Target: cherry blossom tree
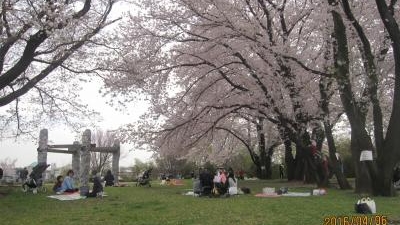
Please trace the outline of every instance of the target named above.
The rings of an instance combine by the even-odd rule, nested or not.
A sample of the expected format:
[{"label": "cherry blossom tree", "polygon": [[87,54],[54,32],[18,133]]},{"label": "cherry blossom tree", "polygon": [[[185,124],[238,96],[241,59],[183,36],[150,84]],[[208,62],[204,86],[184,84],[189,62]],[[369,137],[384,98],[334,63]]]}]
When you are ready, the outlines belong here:
[{"label": "cherry blossom tree", "polygon": [[[224,1],[208,2],[179,1],[160,5],[158,10],[148,9],[149,14],[131,18],[136,27],[129,27],[131,40],[136,41],[126,43],[126,47],[117,54],[130,56],[129,66],[124,61],[113,69],[118,72],[108,81],[110,91],[127,91],[123,87],[135,87],[152,94],[153,110],[155,117],[162,115],[168,119],[163,128],[169,134],[165,136],[155,133],[163,143],[159,143],[154,146],[167,146],[177,152],[183,149],[175,145],[190,147],[202,139],[210,138],[218,124],[236,114],[250,114],[270,120],[289,131],[290,137],[296,144],[299,158],[307,149],[309,140],[303,143],[301,137],[307,133],[308,123],[318,110],[314,106],[317,102],[314,97],[309,97],[304,93],[313,93],[318,95],[318,86],[310,80],[315,79],[308,73],[296,76],[297,71],[293,71],[288,61],[284,56],[290,49],[291,42],[295,42],[297,35],[291,36],[297,30],[296,25],[302,27],[302,19],[308,18],[313,11],[309,3],[301,5],[303,11],[295,16],[286,18],[290,13],[284,10],[286,3],[282,3],[282,7],[271,2],[258,1],[233,2],[236,4],[228,4]],[[184,90],[173,97],[168,97],[167,85],[178,86]],[[304,52],[310,47],[297,44],[297,52]],[[298,177],[302,177],[302,160],[298,160]],[[168,138],[173,140],[173,145],[164,145]],[[177,141],[171,138],[181,136],[184,140]],[[288,7],[294,7],[298,3],[289,2]],[[137,130],[144,130],[150,125],[146,124]],[[134,52],[127,52],[131,46],[136,48]],[[278,25],[279,30],[275,30],[273,23]],[[196,135],[188,132],[189,127]],[[155,138],[151,134],[148,140]],[[268,26],[263,25],[265,19]],[[286,51],[280,51],[281,46]],[[151,126],[157,129],[162,127]]]},{"label": "cherry blossom tree", "polygon": [[[84,74],[90,72],[94,69],[83,63],[88,57],[87,47],[102,43],[97,36],[105,27],[115,21],[107,19],[115,2],[114,0],[85,1],[77,0],[16,1],[12,0],[3,0],[0,7],[0,91],[0,119],[2,132],[9,132],[15,123],[16,130],[12,133],[17,135],[28,132],[48,119],[57,121],[61,119],[73,127],[78,127],[83,115],[89,115],[93,113],[83,104],[78,101],[79,84],[88,79]],[[65,83],[70,83],[67,88]]]},{"label": "cherry blossom tree", "polygon": [[[139,2],[143,7],[142,14],[131,15],[131,19],[122,29],[124,43],[120,46],[116,46],[114,55],[110,57],[113,73],[106,81],[108,92],[124,94],[128,99],[140,92],[149,94],[152,105],[150,113],[145,116],[146,121],[141,124],[126,126],[124,137],[148,145],[154,150],[182,157],[215,152],[215,144],[227,133],[238,139],[238,143],[246,144],[236,134],[242,118],[254,118],[259,121],[268,121],[274,124],[285,147],[285,157],[289,178],[298,179],[315,177],[314,163],[309,153],[313,131],[323,130],[328,141],[332,165],[336,168],[335,148],[331,131],[336,120],[345,112],[352,129],[353,157],[358,160],[361,150],[377,148],[378,161],[382,164],[388,156],[392,162],[398,159],[393,147],[397,143],[389,137],[394,134],[395,112],[395,77],[391,77],[396,56],[387,53],[395,52],[389,40],[393,41],[396,31],[396,1],[391,1],[385,14],[385,5],[378,11],[373,2],[353,1],[351,6],[345,1],[275,1],[267,0],[223,1],[156,1],[144,0]],[[389,195],[390,189],[391,163],[377,170],[375,161],[357,173],[357,188],[372,186],[372,182],[380,174],[386,180],[373,187],[375,194]],[[391,21],[391,34],[383,29],[379,13],[386,15],[385,21]],[[334,170],[342,187],[348,186],[339,170]],[[320,149],[324,137],[314,132]],[[391,146],[391,150],[386,153],[378,149],[386,145]],[[266,146],[263,142],[264,138],[259,138],[258,146]],[[292,154],[293,143],[296,149],[296,156]],[[363,179],[366,172],[371,179]],[[373,134],[367,132],[371,125]]]}]

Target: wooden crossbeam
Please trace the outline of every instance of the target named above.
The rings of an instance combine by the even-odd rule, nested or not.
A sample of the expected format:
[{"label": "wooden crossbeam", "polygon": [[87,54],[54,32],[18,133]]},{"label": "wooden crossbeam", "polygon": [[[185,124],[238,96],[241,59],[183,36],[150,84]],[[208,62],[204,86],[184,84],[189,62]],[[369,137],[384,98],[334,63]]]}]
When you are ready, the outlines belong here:
[{"label": "wooden crossbeam", "polygon": [[47,152],[59,153],[63,153],[72,154],[76,153],[76,151],[70,151],[62,149],[50,148],[49,149],[48,147]]},{"label": "wooden crossbeam", "polygon": [[[70,148],[78,145],[68,144],[58,144],[56,145],[47,145],[49,149],[50,148]],[[78,146],[80,146],[79,144]]]},{"label": "wooden crossbeam", "polygon": [[90,151],[93,152],[115,152],[119,150],[119,148],[117,147],[94,147],[96,148],[91,148]]},{"label": "wooden crossbeam", "polygon": [[[59,145],[48,145],[47,148],[47,152],[60,153],[74,154],[77,150],[75,147],[81,148],[83,146],[81,145],[74,145],[63,144]],[[96,147],[96,144],[90,144],[91,148],[90,147],[89,151],[94,152],[108,152],[112,153],[113,152],[117,152],[119,149],[119,147]],[[63,149],[61,148],[66,148],[70,150]]]},{"label": "wooden crossbeam", "polygon": [[[53,145],[47,145],[48,148],[67,148],[78,147],[82,147],[82,145],[81,144],[75,145],[77,144],[73,145],[75,144],[57,144]],[[90,145],[92,148],[97,146],[95,145],[97,144],[90,144]]]}]

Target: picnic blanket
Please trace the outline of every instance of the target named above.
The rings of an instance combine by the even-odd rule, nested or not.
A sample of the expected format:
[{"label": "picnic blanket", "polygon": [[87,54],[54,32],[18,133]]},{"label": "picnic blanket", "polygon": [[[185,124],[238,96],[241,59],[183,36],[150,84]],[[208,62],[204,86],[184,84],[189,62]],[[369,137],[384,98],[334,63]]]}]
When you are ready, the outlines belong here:
[{"label": "picnic blanket", "polygon": [[282,196],[295,197],[306,197],[311,196],[311,193],[309,192],[287,192],[289,193],[282,194]]},{"label": "picnic blanket", "polygon": [[270,198],[283,196],[290,197],[306,197],[311,196],[311,193],[309,192],[290,192],[283,194],[279,195],[276,193],[259,193],[254,196],[257,197],[261,197]]},{"label": "picnic blanket", "polygon": [[254,196],[256,197],[261,197],[268,198],[278,197],[282,196],[275,193],[259,193]]},{"label": "picnic blanket", "polygon": [[62,194],[58,195],[53,195],[47,196],[47,197],[63,201],[72,200],[86,199],[86,196],[81,196],[79,192],[75,192],[75,193]]},{"label": "picnic blanket", "polygon": [[183,181],[179,179],[172,179],[171,182],[172,185],[176,186],[180,186],[184,185]]}]

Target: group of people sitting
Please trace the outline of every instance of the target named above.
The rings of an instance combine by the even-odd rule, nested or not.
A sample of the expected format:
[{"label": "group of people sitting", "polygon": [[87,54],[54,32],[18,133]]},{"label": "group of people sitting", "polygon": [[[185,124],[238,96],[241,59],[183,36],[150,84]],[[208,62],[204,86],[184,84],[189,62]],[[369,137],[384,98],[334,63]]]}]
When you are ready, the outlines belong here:
[{"label": "group of people sitting", "polygon": [[[75,187],[74,176],[74,171],[72,170],[68,170],[68,171],[65,178],[61,175],[57,176],[56,181],[53,187],[53,191],[58,194],[66,193],[70,193],[77,192],[78,188]],[[85,197],[96,197],[99,193],[103,192],[103,187],[102,183],[103,181],[100,176],[100,174],[96,171],[92,171],[93,181],[93,187],[92,191],[87,193]],[[105,186],[113,186],[114,184],[114,177],[111,172],[112,171],[108,170],[105,177],[104,176]]]},{"label": "group of people sitting", "polygon": [[227,171],[223,168],[219,168],[216,172],[214,176],[206,168],[202,170],[199,176],[199,182],[193,184],[198,187],[194,187],[194,191],[201,195],[208,195],[221,196],[232,195],[237,194],[237,180],[235,177],[233,169],[229,168]]}]

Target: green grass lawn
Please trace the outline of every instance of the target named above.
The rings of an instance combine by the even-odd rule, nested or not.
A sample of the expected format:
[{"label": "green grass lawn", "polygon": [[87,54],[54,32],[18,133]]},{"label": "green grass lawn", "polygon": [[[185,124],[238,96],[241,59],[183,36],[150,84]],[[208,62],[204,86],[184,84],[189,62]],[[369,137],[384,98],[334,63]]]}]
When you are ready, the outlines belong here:
[{"label": "green grass lawn", "polygon": [[[28,225],[41,224],[55,224],[59,225],[78,224],[95,224],[100,225],[123,224],[139,224],[147,225],[158,224],[162,225],[171,224],[210,224],[214,225],[241,224],[269,224],[273,225],[286,224],[308,225],[329,224],[334,223],[324,223],[324,218],[331,216],[354,216],[354,204],[360,196],[350,191],[342,191],[334,189],[328,189],[328,194],[324,196],[264,198],[253,197],[255,193],[260,193],[263,187],[274,187],[289,186],[289,191],[309,191],[314,187],[301,184],[290,184],[278,181],[240,181],[239,186],[250,187],[252,193],[248,195],[243,195],[227,198],[203,198],[181,195],[192,187],[191,180],[185,180],[185,186],[161,186],[154,182],[152,187],[110,187],[104,189],[109,196],[102,199],[96,198],[72,201],[63,201],[47,198],[50,193],[40,193],[36,195],[29,193],[22,193],[19,188],[0,188],[0,224],[24,224]],[[400,224],[400,197],[387,198],[383,197],[376,197],[377,215],[387,216],[389,221],[396,221],[388,224]]]}]

